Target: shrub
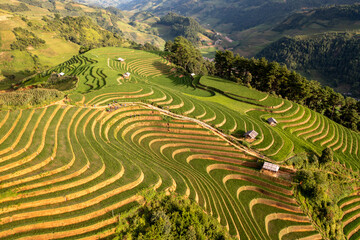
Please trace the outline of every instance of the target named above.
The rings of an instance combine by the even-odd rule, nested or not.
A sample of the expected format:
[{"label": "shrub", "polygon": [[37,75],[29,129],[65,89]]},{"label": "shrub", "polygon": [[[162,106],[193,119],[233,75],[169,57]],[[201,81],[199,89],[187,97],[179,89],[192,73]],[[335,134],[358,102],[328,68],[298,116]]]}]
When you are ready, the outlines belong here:
[{"label": "shrub", "polygon": [[13,31],[15,35],[17,40],[13,43],[11,44],[11,48],[12,50],[16,50],[17,49],[22,51],[26,50],[27,47],[31,46],[34,48],[38,48],[44,45],[45,43],[45,41],[43,39],[39,38],[33,33],[27,30],[20,27],[16,27],[18,28],[14,28]]},{"label": "shrub", "polygon": [[30,90],[1,93],[0,96],[0,107],[11,108],[15,107],[28,106],[34,106],[43,104],[48,103],[57,99],[63,98],[64,94],[61,92],[57,90],[53,89],[30,89]]},{"label": "shrub", "polygon": [[145,199],[146,201],[144,205],[135,210],[131,210],[127,213],[123,214],[120,218],[119,224],[114,239],[118,240],[123,239],[215,239],[232,239],[221,225],[213,218],[204,213],[204,211],[197,205],[189,200],[173,195],[166,196],[163,194],[157,194],[154,190],[150,190],[151,193],[146,193]]}]

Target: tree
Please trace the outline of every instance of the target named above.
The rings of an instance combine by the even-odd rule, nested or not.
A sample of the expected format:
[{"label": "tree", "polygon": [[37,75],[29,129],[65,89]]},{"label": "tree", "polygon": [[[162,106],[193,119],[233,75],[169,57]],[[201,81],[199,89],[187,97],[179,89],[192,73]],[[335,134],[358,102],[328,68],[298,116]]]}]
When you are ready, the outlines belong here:
[{"label": "tree", "polygon": [[[183,37],[179,36],[181,37],[176,37],[173,44],[171,48],[171,52],[173,53],[172,57],[172,61],[176,64],[184,68],[186,72],[190,73],[194,73],[198,75],[202,75],[207,74],[207,70],[205,65],[204,60],[199,50],[194,47],[188,40]],[[171,43],[167,44],[170,45]]]},{"label": "tree", "polygon": [[333,160],[333,152],[329,147],[325,148],[322,152],[322,154],[319,159],[320,164],[329,163],[327,162],[332,162]]},{"label": "tree", "polygon": [[174,43],[170,40],[165,43],[164,51],[171,52],[172,50],[173,45]]},{"label": "tree", "polygon": [[345,104],[341,109],[341,115],[340,117],[343,125],[354,130],[357,130],[357,126],[360,121],[360,117],[357,110],[357,103],[355,99],[348,97],[345,100]]},{"label": "tree", "polygon": [[215,59],[215,67],[217,71],[217,75],[222,76],[228,79],[230,79],[233,66],[234,58],[234,56],[232,52],[227,50],[225,52],[219,51],[216,52]]}]

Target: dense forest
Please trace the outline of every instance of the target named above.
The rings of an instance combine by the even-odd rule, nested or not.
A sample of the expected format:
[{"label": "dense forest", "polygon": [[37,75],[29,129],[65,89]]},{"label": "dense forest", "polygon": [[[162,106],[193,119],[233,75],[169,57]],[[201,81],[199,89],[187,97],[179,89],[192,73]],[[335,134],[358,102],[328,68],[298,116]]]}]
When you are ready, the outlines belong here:
[{"label": "dense forest", "polygon": [[336,88],[345,86],[353,96],[360,97],[360,75],[359,71],[360,67],[360,34],[354,33],[327,33],[311,36],[285,37],[271,44],[260,52],[257,56],[266,58],[270,61],[275,61],[286,64],[290,69],[303,71],[314,70],[321,74],[326,81],[326,84]]}]

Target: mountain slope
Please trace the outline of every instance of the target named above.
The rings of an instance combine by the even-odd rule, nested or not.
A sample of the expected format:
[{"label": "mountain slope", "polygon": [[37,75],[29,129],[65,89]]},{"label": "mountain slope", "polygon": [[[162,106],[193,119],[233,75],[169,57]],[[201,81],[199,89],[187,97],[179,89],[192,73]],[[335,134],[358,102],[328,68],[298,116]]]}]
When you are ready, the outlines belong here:
[{"label": "mountain slope", "polygon": [[[82,51],[91,48],[110,45],[114,46],[125,45],[129,46],[134,43],[130,43],[125,39],[135,40],[142,44],[149,42],[159,46],[163,46],[165,41],[159,37],[145,31],[141,32],[139,28],[135,28],[128,24],[130,22],[120,11],[111,9],[107,10],[90,7],[69,1],[60,1],[36,0],[32,1],[22,0],[15,0],[10,3],[6,1],[0,1],[0,19],[1,23],[0,30],[0,61],[0,88],[5,89],[20,80],[38,71],[58,64],[70,58],[74,55],[78,54],[80,47],[84,47]],[[30,37],[36,41],[30,41]]]},{"label": "mountain slope", "polygon": [[360,75],[359,71],[360,65],[360,37],[359,33],[324,33],[326,34],[290,37],[285,37],[271,44],[257,54],[257,57],[264,57],[271,61],[275,61],[286,64],[291,69],[305,73],[309,78],[317,80],[326,85],[333,87],[345,95],[352,95],[355,97],[360,97]]}]

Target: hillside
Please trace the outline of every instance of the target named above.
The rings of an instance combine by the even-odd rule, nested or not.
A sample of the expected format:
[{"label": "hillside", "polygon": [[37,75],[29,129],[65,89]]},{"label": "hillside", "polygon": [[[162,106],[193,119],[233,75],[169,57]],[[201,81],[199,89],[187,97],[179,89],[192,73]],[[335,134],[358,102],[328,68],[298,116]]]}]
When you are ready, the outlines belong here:
[{"label": "hillside", "polygon": [[326,85],[333,87],[345,95],[351,95],[355,97],[360,97],[360,74],[358,70],[360,66],[359,60],[360,52],[360,35],[357,33],[328,33],[324,34],[292,37],[293,38],[285,37],[271,44],[260,52],[257,56],[266,58],[271,61],[276,61],[287,65],[291,69],[303,72],[312,79],[317,80]]},{"label": "hillside", "polygon": [[[230,234],[241,239],[298,239],[302,238],[321,239],[318,227],[313,225],[296,200],[292,181],[295,171],[284,163],[286,159],[305,152],[314,152],[320,155],[326,146],[334,150],[334,161],[330,166],[351,172],[352,179],[343,179],[349,189],[342,193],[346,203],[353,179],[360,168],[359,155],[360,135],[299,104],[214,77],[202,77],[199,82],[204,86],[219,89],[233,97],[194,87],[192,79],[182,75],[160,54],[124,48],[107,47],[95,49],[73,58],[24,82],[24,86],[43,85],[52,74],[61,72],[79,78],[75,88],[66,92],[67,99],[36,109],[21,109],[10,111],[1,111],[0,134],[0,157],[2,161],[0,168],[0,177],[2,184],[0,204],[2,208],[0,238],[7,239],[14,237],[43,238],[97,238],[112,236],[118,223],[118,215],[142,203],[141,190],[148,188],[177,193],[194,201],[227,228]],[[344,224],[348,225],[347,236],[352,240],[358,238],[359,215],[354,209],[350,217],[344,217]],[[263,160],[280,163],[282,168],[276,176],[260,171]],[[243,132],[255,130],[260,134],[253,141],[243,139]],[[273,128],[264,121],[271,116],[280,122]],[[358,206],[359,201],[340,205],[345,209]],[[328,172],[328,168],[318,167],[318,171]],[[124,77],[124,72],[130,72],[130,77]],[[123,62],[118,61],[118,57],[125,58]]]},{"label": "hillside", "polygon": [[[0,1],[0,19],[1,23],[0,32],[0,38],[1,42],[0,49],[0,58],[1,62],[0,67],[0,88],[5,89],[20,80],[37,72],[54,66],[70,58],[74,55],[78,54],[80,47],[82,52],[90,48],[105,46],[118,46],[122,45],[129,46],[135,41],[142,44],[149,42],[163,48],[165,41],[159,37],[152,34],[148,31],[141,31],[140,28],[144,28],[142,24],[137,28],[130,25],[130,20],[116,9],[103,9],[90,7],[69,1],[49,1],[47,0],[35,1],[16,0],[11,2],[5,1]],[[36,41],[29,41],[30,38]]]}]

